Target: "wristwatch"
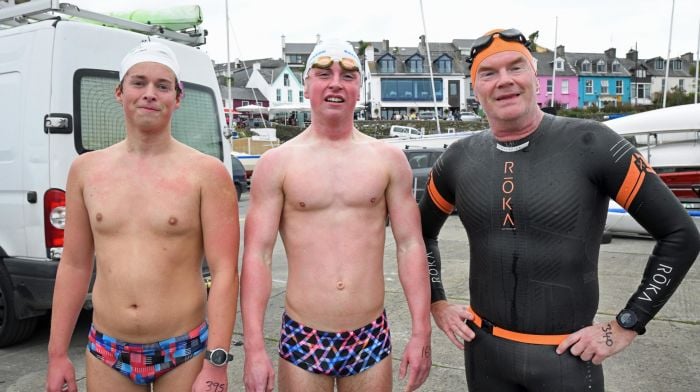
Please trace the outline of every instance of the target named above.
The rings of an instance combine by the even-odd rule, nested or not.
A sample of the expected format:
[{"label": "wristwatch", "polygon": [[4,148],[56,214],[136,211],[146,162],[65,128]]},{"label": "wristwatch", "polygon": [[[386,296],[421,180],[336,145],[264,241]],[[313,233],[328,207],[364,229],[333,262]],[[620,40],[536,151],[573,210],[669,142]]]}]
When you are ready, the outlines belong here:
[{"label": "wristwatch", "polygon": [[638,335],[643,335],[646,331],[645,327],[640,324],[637,314],[633,310],[629,309],[624,309],[620,311],[616,318],[617,321],[620,326],[625,329],[632,330],[638,333]]},{"label": "wristwatch", "polygon": [[205,350],[205,359],[209,361],[213,365],[219,367],[225,366],[227,363],[232,361],[234,357],[223,348],[216,348],[213,350]]}]

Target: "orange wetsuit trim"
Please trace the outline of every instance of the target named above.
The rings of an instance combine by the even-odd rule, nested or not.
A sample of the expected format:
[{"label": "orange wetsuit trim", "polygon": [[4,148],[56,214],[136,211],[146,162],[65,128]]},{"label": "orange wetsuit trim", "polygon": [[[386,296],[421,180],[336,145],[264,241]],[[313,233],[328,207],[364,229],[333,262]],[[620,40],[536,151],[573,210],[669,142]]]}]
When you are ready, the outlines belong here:
[{"label": "orange wetsuit trim", "polygon": [[644,181],[647,172],[653,172],[653,170],[639,153],[633,153],[631,159],[630,164],[624,180],[614,200],[627,211],[635,198]]},{"label": "orange wetsuit trim", "polygon": [[454,206],[442,197],[442,196],[437,189],[432,179],[432,171],[429,177],[427,188],[429,196],[437,207],[445,214],[451,214],[454,208]]},{"label": "orange wetsuit trim", "polygon": [[[523,343],[543,345],[558,345],[570,335],[546,335],[528,334],[511,331],[499,327],[493,326],[491,334],[498,337]],[[474,318],[472,322],[478,327],[482,329],[483,322],[482,318],[475,313],[471,307],[469,307],[468,311],[473,314]]]}]

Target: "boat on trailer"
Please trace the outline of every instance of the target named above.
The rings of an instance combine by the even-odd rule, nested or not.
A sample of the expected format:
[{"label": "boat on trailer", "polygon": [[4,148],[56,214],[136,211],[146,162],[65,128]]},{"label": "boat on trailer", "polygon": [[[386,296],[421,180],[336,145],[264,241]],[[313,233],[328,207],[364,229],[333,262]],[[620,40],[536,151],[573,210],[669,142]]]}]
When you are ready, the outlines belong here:
[{"label": "boat on trailer", "polygon": [[[700,229],[700,104],[689,104],[654,110],[618,118],[603,123],[634,144],[660,177],[674,193],[688,212],[696,226]],[[620,205],[611,199],[607,217],[605,231],[611,234],[635,234],[648,235],[645,229],[634,220]]]}]

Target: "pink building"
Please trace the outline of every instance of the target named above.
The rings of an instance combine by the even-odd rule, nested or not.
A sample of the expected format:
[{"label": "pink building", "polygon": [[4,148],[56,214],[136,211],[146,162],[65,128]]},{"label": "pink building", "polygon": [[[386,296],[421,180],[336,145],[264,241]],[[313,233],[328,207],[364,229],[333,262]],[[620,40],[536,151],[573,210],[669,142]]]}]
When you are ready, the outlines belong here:
[{"label": "pink building", "polygon": [[[549,51],[544,53],[533,53],[533,57],[537,60],[537,76],[539,84],[539,90],[537,96],[537,102],[540,107],[547,107],[552,106],[552,93],[554,96],[555,106],[562,108],[574,108],[578,106],[578,76],[573,67],[566,61],[563,51],[563,46],[557,47],[557,56],[555,61],[553,52]],[[554,65],[557,68],[553,78]]]}]

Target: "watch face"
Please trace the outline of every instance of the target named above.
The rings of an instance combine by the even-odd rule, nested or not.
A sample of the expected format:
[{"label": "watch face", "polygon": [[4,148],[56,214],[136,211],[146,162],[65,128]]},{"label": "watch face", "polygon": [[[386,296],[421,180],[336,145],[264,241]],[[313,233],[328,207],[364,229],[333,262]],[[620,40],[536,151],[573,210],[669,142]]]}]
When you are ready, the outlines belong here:
[{"label": "watch face", "polygon": [[618,316],[618,321],[623,328],[629,328],[627,329],[634,327],[637,323],[637,318],[635,313],[629,310],[623,310]]},{"label": "watch face", "polygon": [[211,362],[216,365],[222,365],[226,363],[227,358],[227,354],[224,350],[220,349],[217,349],[211,352]]}]

